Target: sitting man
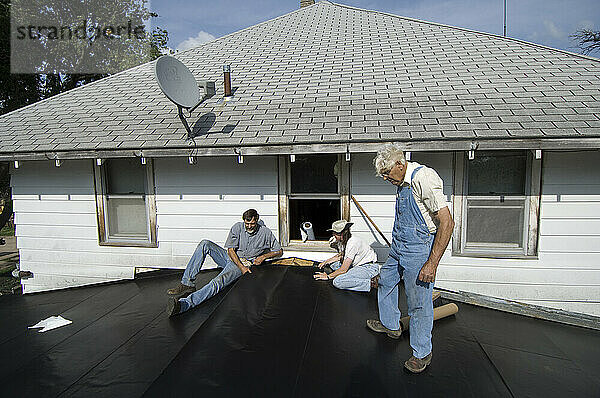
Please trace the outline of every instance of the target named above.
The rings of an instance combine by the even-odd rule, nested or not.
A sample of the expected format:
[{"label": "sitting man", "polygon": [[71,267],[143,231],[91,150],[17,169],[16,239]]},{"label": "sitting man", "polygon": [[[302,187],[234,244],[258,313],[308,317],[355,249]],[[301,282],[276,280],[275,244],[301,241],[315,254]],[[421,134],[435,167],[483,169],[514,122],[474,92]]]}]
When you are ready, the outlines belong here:
[{"label": "sitting man", "polygon": [[[198,245],[187,266],[179,286],[167,291],[170,296],[167,307],[167,315],[172,316],[184,312],[198,305],[216,294],[224,287],[229,285],[246,273],[251,273],[250,265],[259,265],[267,259],[282,255],[282,248],[270,229],[259,221],[259,216],[256,210],[250,209],[242,214],[243,222],[239,222],[233,225],[229,233],[225,246],[227,250],[208,240],[204,240]],[[207,255],[212,258],[218,267],[222,269],[221,273],[200,289],[196,291],[194,283],[195,278],[201,269]]]}]

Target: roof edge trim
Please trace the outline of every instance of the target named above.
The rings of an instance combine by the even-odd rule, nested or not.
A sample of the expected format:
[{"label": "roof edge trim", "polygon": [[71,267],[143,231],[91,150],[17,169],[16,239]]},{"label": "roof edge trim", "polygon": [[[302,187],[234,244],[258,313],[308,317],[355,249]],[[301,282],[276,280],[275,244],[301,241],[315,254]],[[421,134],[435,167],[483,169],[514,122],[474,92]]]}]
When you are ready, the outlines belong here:
[{"label": "roof edge trim", "polygon": [[266,156],[275,155],[325,153],[365,153],[376,152],[383,145],[387,143],[397,143],[407,151],[426,152],[432,151],[441,152],[468,151],[474,147],[478,150],[512,150],[519,149],[560,151],[565,150],[591,150],[600,151],[600,137],[581,138],[567,137],[559,138],[511,139],[480,138],[452,140],[442,139],[435,140],[401,141],[389,140],[383,141],[365,140],[361,142],[342,142],[265,145],[243,146],[197,147],[162,148],[107,150],[53,151],[0,154],[0,161],[59,160],[95,159],[100,158],[145,157],[149,158],[172,157],[236,156],[241,155],[253,156],[260,155]]}]

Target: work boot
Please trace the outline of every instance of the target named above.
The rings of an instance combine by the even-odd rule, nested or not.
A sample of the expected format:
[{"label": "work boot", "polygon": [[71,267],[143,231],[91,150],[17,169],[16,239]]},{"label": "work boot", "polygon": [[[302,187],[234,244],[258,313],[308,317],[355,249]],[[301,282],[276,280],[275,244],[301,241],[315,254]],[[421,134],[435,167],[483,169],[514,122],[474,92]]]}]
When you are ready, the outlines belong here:
[{"label": "work boot", "polygon": [[184,297],[192,293],[196,290],[195,286],[188,286],[180,283],[177,287],[173,288],[167,290],[167,294],[174,297],[179,298]]},{"label": "work boot", "polygon": [[404,367],[408,370],[413,373],[420,373],[425,370],[426,367],[431,363],[432,357],[432,352],[425,357],[421,359],[416,358],[413,354],[404,364]]},{"label": "work boot", "polygon": [[371,288],[376,289],[378,288],[379,275],[374,276],[376,277],[371,278],[370,284]]},{"label": "work boot", "polygon": [[366,322],[368,328],[376,332],[382,333],[386,333],[389,337],[395,339],[399,339],[401,336],[402,332],[401,328],[400,330],[392,330],[387,328],[378,320],[369,319]]},{"label": "work boot", "polygon": [[168,317],[171,317],[180,313],[181,307],[179,300],[173,297],[169,297],[168,300],[166,309],[166,313]]}]

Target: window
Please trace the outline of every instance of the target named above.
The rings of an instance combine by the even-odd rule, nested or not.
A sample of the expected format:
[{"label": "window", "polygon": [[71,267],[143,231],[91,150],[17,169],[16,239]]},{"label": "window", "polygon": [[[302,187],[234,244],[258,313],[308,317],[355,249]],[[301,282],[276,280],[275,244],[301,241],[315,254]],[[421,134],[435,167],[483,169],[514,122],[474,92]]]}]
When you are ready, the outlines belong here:
[{"label": "window", "polygon": [[156,216],[152,164],[149,159],[145,165],[136,158],[106,159],[101,166],[95,166],[97,203],[100,244],[126,246],[156,246]]},{"label": "window", "polygon": [[535,255],[537,243],[537,210],[539,206],[540,160],[533,160],[529,151],[501,151],[485,152],[477,152],[473,160],[466,159],[465,154],[461,152],[456,163],[456,189],[454,203],[455,218],[458,226],[454,231],[453,254],[507,257]]},{"label": "window", "polygon": [[349,170],[348,162],[341,161],[340,156],[336,154],[320,154],[316,155],[296,155],[294,162],[290,161],[289,156],[281,156],[280,161],[280,218],[281,242],[286,245],[291,241],[301,241],[301,225],[305,222],[311,222],[316,241],[327,241],[331,235],[327,231],[331,226],[332,222],[341,218],[349,212],[348,192]]}]

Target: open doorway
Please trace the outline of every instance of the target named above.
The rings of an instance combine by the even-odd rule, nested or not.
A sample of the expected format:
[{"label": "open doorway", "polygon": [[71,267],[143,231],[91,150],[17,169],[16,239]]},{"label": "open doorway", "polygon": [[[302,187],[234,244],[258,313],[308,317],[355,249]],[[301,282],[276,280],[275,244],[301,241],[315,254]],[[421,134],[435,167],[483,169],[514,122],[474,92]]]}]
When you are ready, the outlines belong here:
[{"label": "open doorway", "polygon": [[289,161],[288,196],[288,214],[289,240],[294,241],[301,240],[301,225],[306,222],[311,222],[316,241],[327,241],[330,235],[327,231],[332,222],[341,218],[341,200],[339,155],[335,154],[319,154],[317,155],[297,155],[294,162]]}]

